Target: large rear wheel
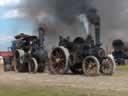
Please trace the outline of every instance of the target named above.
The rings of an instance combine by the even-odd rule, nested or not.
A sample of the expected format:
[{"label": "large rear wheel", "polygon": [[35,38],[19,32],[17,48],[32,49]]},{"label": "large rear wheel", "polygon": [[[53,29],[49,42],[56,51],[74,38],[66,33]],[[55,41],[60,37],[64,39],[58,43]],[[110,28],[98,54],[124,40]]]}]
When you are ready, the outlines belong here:
[{"label": "large rear wheel", "polygon": [[27,72],[27,67],[25,63],[24,65],[24,54],[25,54],[23,50],[19,49],[17,51],[16,49],[15,56],[15,60],[16,62],[15,67],[15,71],[18,72]]},{"label": "large rear wheel", "polygon": [[69,61],[68,63],[69,59],[69,53],[67,49],[63,47],[58,47],[54,49],[53,50],[50,56],[50,62],[49,67],[51,68],[49,68],[52,73],[55,74],[63,74],[67,72],[68,70],[68,65]]},{"label": "large rear wheel", "polygon": [[93,56],[90,56],[86,57],[83,61],[82,67],[84,74],[84,75],[89,76],[94,76],[99,75],[99,72],[100,66],[99,62],[97,58]]}]

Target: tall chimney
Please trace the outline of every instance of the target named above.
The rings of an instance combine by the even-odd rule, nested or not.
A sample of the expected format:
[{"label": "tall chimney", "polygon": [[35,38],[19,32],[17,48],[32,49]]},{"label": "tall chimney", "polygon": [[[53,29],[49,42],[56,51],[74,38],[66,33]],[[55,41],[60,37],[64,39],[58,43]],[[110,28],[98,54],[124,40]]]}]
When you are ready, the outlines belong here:
[{"label": "tall chimney", "polygon": [[100,19],[98,15],[96,19],[98,19],[96,21],[98,22],[95,22],[95,35],[96,45],[100,45],[101,44],[100,37]]},{"label": "tall chimney", "polygon": [[95,39],[96,45],[99,45],[97,46],[101,45],[100,36],[100,26],[101,28],[100,23],[100,16],[98,14],[96,9],[94,8],[90,9],[88,12],[88,14],[87,14],[91,24],[94,25],[95,29]]},{"label": "tall chimney", "polygon": [[44,39],[45,31],[44,29],[41,25],[38,29],[39,34],[38,32],[39,35],[39,39],[40,47],[44,47],[44,43],[45,37]]}]

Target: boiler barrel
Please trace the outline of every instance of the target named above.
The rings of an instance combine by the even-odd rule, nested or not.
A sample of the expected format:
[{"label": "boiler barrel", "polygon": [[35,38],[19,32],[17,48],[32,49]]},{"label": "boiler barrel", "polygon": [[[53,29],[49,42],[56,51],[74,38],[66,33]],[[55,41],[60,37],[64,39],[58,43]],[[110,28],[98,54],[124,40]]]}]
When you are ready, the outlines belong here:
[{"label": "boiler barrel", "polygon": [[37,58],[39,60],[43,61],[47,60],[48,56],[48,55],[47,51],[43,48],[39,48],[37,49],[33,52],[32,53],[33,57]]}]

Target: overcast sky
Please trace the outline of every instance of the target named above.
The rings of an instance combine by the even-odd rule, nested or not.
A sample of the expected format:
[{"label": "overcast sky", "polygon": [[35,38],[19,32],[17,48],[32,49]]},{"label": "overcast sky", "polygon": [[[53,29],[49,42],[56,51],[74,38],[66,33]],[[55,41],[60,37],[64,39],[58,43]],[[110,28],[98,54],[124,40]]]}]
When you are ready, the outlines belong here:
[{"label": "overcast sky", "polygon": [[[45,20],[44,17],[46,18],[46,16],[48,21],[48,18],[50,22],[55,22],[53,21],[57,19],[53,16],[57,14],[55,7],[56,6],[58,5],[55,3],[59,1],[55,0],[0,0],[0,34],[1,32],[0,39],[0,50],[8,50],[6,49],[10,46],[10,42],[13,40],[13,36],[21,32],[26,32],[24,33],[32,34],[35,30],[36,27],[35,26],[36,21]],[[102,24],[102,38],[103,42],[111,42],[107,40],[112,40],[118,38],[122,38],[126,40],[128,40],[127,38],[128,34],[128,10],[128,1],[126,0],[90,0],[93,1],[93,5],[97,8],[98,8],[100,16],[101,16]],[[78,5],[82,6],[80,2],[85,1],[91,1],[89,0],[67,0],[67,1],[63,7],[62,7],[64,10],[64,7],[68,6],[68,9],[66,10],[70,10],[70,6],[75,9],[72,11],[79,9],[79,7]],[[57,26],[57,22],[56,24],[53,24],[53,26]],[[66,9],[61,12],[63,13]],[[49,34],[53,34],[53,31],[52,33]],[[68,3],[69,1],[69,5]]]}]

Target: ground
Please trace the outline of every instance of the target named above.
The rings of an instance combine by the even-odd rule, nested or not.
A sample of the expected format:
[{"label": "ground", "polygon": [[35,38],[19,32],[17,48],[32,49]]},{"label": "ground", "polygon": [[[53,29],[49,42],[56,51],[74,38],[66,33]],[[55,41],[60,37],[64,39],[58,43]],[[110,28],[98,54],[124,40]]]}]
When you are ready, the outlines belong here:
[{"label": "ground", "polygon": [[[57,94],[57,92],[60,94],[61,91],[64,92],[62,90],[66,90],[70,89],[72,93],[76,92],[77,89],[78,93],[84,93],[85,91],[86,95],[79,95],[82,96],[91,96],[86,93],[91,94],[99,94],[93,96],[127,96],[128,92],[128,66],[123,66],[125,67],[118,67],[113,76],[104,76],[102,75],[94,77],[88,77],[81,75],[51,75],[47,73],[35,74],[21,73],[23,74],[12,72],[6,72],[6,73],[1,71],[0,76],[0,83],[3,89],[7,87],[16,88],[16,89],[21,88],[26,89],[24,88],[31,90],[31,88],[34,88],[44,90],[47,92],[46,89],[51,90],[56,94]],[[57,95],[60,96],[64,96],[64,95]],[[56,89],[60,90],[60,91],[56,91],[58,90]],[[66,94],[67,92],[67,91],[65,92]],[[71,96],[71,94],[68,95]],[[70,93],[69,90],[68,92]],[[44,94],[43,96],[45,96]],[[48,96],[47,94],[46,96]],[[77,94],[76,96],[78,96]],[[0,89],[1,90],[1,87]],[[1,94],[1,91],[0,92]]]}]

